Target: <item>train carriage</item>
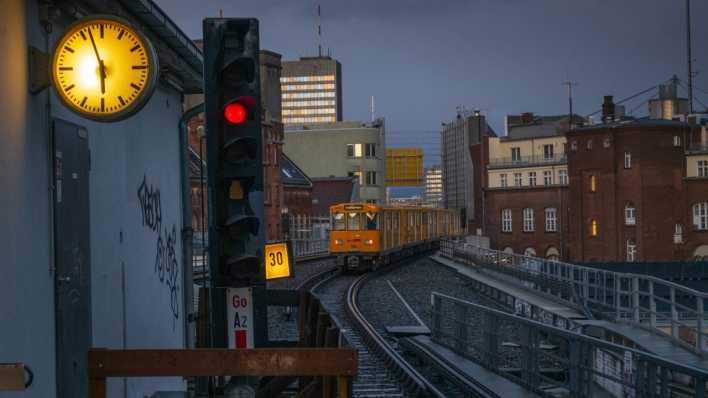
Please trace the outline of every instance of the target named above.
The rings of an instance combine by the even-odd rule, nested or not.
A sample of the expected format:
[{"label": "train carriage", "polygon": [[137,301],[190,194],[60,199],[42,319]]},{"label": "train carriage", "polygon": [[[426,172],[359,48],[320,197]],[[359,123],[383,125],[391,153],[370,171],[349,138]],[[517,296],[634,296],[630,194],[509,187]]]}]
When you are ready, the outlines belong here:
[{"label": "train carriage", "polygon": [[387,264],[398,257],[410,255],[434,247],[441,238],[460,236],[459,221],[452,210],[420,207],[396,207],[362,203],[345,203],[332,206],[330,210],[331,223],[330,242],[330,253],[336,256],[338,265],[345,270],[364,270],[375,269],[382,265]]}]

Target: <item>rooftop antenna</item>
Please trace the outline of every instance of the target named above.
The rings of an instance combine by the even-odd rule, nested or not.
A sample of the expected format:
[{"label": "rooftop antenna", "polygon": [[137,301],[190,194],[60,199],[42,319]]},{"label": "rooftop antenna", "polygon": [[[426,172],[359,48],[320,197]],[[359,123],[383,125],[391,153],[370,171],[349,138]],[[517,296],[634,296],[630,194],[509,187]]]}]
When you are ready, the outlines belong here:
[{"label": "rooftop antenna", "polygon": [[219,17],[222,18],[223,18],[223,9],[219,9]]},{"label": "rooftop antenna", "polygon": [[371,122],[374,122],[375,118],[375,101],[374,96],[371,96],[370,105],[371,118]]},{"label": "rooftop antenna", "polygon": [[574,130],[573,117],[573,112],[572,91],[572,87],[577,85],[577,82],[574,82],[569,80],[562,83],[567,87],[569,110],[568,116],[569,130],[570,131]]},{"label": "rooftop antenna", "polygon": [[687,46],[688,68],[688,91],[689,113],[693,113],[694,109],[693,104],[693,82],[692,59],[691,29],[690,2],[690,0],[686,0],[686,24]]},{"label": "rooftop antenna", "polygon": [[322,47],[321,26],[321,8],[319,2],[317,5],[317,25],[318,45],[318,56],[322,58]]}]

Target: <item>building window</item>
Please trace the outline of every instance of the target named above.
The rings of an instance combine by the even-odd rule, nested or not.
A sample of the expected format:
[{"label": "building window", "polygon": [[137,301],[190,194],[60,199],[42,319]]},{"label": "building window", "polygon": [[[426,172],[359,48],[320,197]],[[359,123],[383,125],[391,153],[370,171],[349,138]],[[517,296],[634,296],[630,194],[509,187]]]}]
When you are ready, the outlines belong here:
[{"label": "building window", "polygon": [[512,147],[511,150],[511,157],[513,162],[517,162],[521,160],[521,158],[520,147]]},{"label": "building window", "polygon": [[514,180],[515,186],[519,187],[522,186],[522,174],[520,173],[514,173]]},{"label": "building window", "polygon": [[611,141],[609,137],[607,137],[603,139],[603,147],[605,148],[609,148],[611,144]]},{"label": "building window", "polygon": [[376,156],[376,144],[370,143],[366,143],[364,149],[365,149],[364,153],[365,157],[370,157],[372,158]]},{"label": "building window", "polygon": [[635,207],[631,204],[627,204],[624,209],[625,219],[625,225],[636,225],[636,211]]},{"label": "building window", "polygon": [[698,230],[708,230],[708,202],[701,202],[703,203],[698,203],[693,206],[693,222]]},{"label": "building window", "polygon": [[552,185],[552,172],[549,170],[545,171],[544,172],[544,185]]},{"label": "building window", "polygon": [[348,172],[348,176],[351,177],[356,177],[357,182],[361,185],[363,183],[362,179],[362,175],[361,171],[350,171],[352,172]]},{"label": "building window", "polygon": [[676,147],[680,147],[681,145],[681,137],[679,136],[674,136],[673,139],[673,146]]},{"label": "building window", "polygon": [[362,156],[362,144],[347,144],[347,156],[351,158],[361,158]]},{"label": "building window", "polygon": [[557,208],[545,208],[545,228],[546,232],[557,232]]},{"label": "building window", "polygon": [[629,239],[628,241],[627,239],[626,258],[627,262],[632,262],[636,261],[636,255],[637,249],[635,241],[631,239]]},{"label": "building window", "polygon": [[554,148],[553,144],[547,144],[543,146],[544,152],[544,160],[552,160],[554,157]]},{"label": "building window", "polygon": [[597,188],[597,179],[595,175],[591,175],[590,178],[590,192],[596,192]]},{"label": "building window", "polygon": [[626,169],[630,169],[631,167],[632,159],[631,152],[625,152],[624,155],[624,168]]},{"label": "building window", "polygon": [[536,172],[529,172],[528,175],[529,186],[535,186],[536,184]]},{"label": "building window", "polygon": [[592,146],[593,144],[591,139],[587,141],[586,146],[587,150],[592,150]]},{"label": "building window", "polygon": [[594,236],[592,237],[598,236],[599,231],[597,230],[599,229],[598,225],[598,221],[594,219],[592,219],[590,223],[590,236]]},{"label": "building window", "polygon": [[377,185],[377,175],[376,171],[367,171],[366,174],[366,185]]},{"label": "building window", "polygon": [[533,232],[535,229],[534,217],[534,213],[532,208],[524,208],[523,211],[523,231],[526,232]]},{"label": "building window", "polygon": [[502,232],[512,232],[512,213],[511,209],[503,209],[501,213]]},{"label": "building window", "polygon": [[704,178],[708,177],[708,160],[698,160],[697,162],[697,166],[698,176]]},{"label": "building window", "polygon": [[506,187],[508,186],[507,175],[508,174],[500,174],[500,183],[501,187]]},{"label": "building window", "polygon": [[675,224],[674,239],[674,243],[679,244],[683,242],[682,235],[683,231],[683,227],[682,224]]},{"label": "building window", "polygon": [[524,256],[530,257],[534,257],[536,256],[536,252],[534,248],[530,247],[527,247],[524,252]]},{"label": "building window", "polygon": [[566,185],[568,184],[568,175],[567,170],[559,170],[559,184]]},{"label": "building window", "polygon": [[374,199],[368,199],[367,198],[366,203],[371,204],[376,204],[377,201]]},{"label": "building window", "polygon": [[571,146],[570,144],[571,151],[576,151],[577,149],[577,142],[578,141],[574,140],[572,141],[571,142]]}]

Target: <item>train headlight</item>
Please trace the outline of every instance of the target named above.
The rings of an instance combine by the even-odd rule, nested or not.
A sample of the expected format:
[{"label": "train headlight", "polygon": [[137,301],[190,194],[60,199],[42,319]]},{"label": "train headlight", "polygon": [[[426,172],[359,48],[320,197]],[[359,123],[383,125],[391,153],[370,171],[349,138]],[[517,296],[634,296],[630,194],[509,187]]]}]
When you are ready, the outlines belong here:
[{"label": "train headlight", "polygon": [[368,239],[363,242],[367,245],[373,245],[373,241],[372,239]]},{"label": "train headlight", "polygon": [[335,242],[336,245],[342,245],[344,243],[343,240],[339,239],[336,239]]}]

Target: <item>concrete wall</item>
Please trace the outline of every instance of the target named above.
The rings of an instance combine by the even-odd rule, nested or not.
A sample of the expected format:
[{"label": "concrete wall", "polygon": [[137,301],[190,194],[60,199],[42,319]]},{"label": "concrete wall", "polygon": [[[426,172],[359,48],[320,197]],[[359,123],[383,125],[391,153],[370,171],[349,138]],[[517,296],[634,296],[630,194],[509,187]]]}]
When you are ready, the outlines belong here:
[{"label": "concrete wall", "polygon": [[[0,103],[0,114],[5,126],[0,136],[0,182],[6,194],[0,195],[0,250],[3,254],[3,275],[0,284],[0,362],[25,362],[35,371],[35,384],[25,392],[0,392],[0,397],[18,397],[43,398],[56,396],[55,359],[53,246],[51,200],[50,119],[59,118],[87,128],[92,161],[89,184],[93,346],[113,348],[178,348],[184,346],[184,316],[181,235],[181,209],[178,122],[181,112],[180,93],[160,85],[145,108],[126,121],[114,123],[94,123],[81,118],[62,106],[52,88],[37,95],[28,94],[27,64],[27,44],[46,51],[66,26],[55,24],[48,41],[37,21],[37,5],[35,1],[9,0],[0,19],[0,47],[5,55],[0,60],[0,70],[7,77]],[[176,390],[185,388],[182,379],[129,379],[124,393],[124,380],[112,379],[109,383],[109,397],[150,395],[154,390]],[[145,224],[139,192],[150,193],[151,203],[161,208],[161,222],[154,229]],[[162,271],[155,265],[159,250],[164,257]],[[153,194],[159,190],[159,199]]]}]

